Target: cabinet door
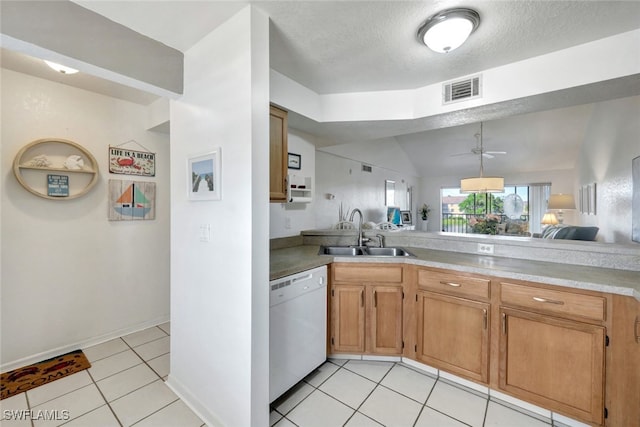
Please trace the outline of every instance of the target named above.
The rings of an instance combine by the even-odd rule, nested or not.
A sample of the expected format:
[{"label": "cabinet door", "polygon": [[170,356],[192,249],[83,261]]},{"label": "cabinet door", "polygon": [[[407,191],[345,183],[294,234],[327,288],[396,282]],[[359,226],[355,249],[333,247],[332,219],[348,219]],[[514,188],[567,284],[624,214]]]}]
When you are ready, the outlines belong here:
[{"label": "cabinet door", "polygon": [[332,311],[331,320],[333,332],[332,337],[332,343],[333,351],[340,352],[348,352],[361,353],[365,351],[365,285],[349,285],[335,284],[332,290]]},{"label": "cabinet door", "polygon": [[417,329],[418,333],[417,342],[417,358],[425,363],[463,377],[486,383],[488,382],[489,366],[489,304],[456,297],[452,297],[423,291],[419,291],[417,295]]},{"label": "cabinet door", "polygon": [[403,346],[402,323],[403,290],[401,286],[370,285],[370,308],[371,320],[370,324],[371,348],[372,353],[387,355],[385,354],[395,355],[402,354]]},{"label": "cabinet door", "polygon": [[603,327],[516,310],[501,308],[502,333],[500,343],[500,358],[499,387],[516,396],[577,419],[596,424],[603,424],[604,351],[605,341],[605,331]]},{"label": "cabinet door", "polygon": [[287,112],[271,106],[270,111],[270,202],[286,202],[287,198],[286,189],[288,147],[287,120]]}]

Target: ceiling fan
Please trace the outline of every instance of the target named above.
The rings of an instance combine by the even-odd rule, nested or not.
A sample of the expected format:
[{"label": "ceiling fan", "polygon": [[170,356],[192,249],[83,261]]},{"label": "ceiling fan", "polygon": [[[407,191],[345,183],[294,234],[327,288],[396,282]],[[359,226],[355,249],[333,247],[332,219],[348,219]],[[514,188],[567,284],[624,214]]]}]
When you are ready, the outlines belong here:
[{"label": "ceiling fan", "polygon": [[469,152],[453,154],[452,153],[451,157],[468,155],[481,155],[487,159],[491,159],[495,157],[495,155],[504,155],[508,153],[505,151],[488,151],[483,148],[482,133],[482,124],[481,122],[480,132],[475,134],[476,140],[476,147],[472,148]]}]

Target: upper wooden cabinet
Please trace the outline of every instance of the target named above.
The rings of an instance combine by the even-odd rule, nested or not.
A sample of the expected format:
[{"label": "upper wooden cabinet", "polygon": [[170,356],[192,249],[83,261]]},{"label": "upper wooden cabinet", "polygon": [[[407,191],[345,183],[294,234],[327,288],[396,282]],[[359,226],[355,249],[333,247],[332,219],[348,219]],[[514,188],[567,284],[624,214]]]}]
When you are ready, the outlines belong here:
[{"label": "upper wooden cabinet", "polygon": [[287,112],[272,105],[270,108],[270,202],[277,202],[281,203],[287,201],[287,186],[286,181],[287,177],[288,137],[288,133]]}]

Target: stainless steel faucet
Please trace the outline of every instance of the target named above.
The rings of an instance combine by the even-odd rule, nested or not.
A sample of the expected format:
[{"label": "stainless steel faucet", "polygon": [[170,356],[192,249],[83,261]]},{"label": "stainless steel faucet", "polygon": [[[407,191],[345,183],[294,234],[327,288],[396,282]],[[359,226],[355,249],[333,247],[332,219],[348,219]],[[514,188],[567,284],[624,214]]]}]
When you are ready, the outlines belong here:
[{"label": "stainless steel faucet", "polygon": [[359,213],[358,234],[358,246],[362,247],[363,243],[363,236],[362,231],[363,219],[363,215],[361,211],[357,208],[354,208],[351,214],[349,221],[353,221],[355,213]]}]

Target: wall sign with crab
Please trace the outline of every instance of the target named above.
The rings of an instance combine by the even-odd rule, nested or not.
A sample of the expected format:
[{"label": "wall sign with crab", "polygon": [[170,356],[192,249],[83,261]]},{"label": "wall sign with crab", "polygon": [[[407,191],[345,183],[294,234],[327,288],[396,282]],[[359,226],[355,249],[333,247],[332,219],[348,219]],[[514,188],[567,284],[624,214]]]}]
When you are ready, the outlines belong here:
[{"label": "wall sign with crab", "polygon": [[109,172],[119,174],[146,176],[155,176],[155,153],[125,149],[117,147],[109,147]]}]

